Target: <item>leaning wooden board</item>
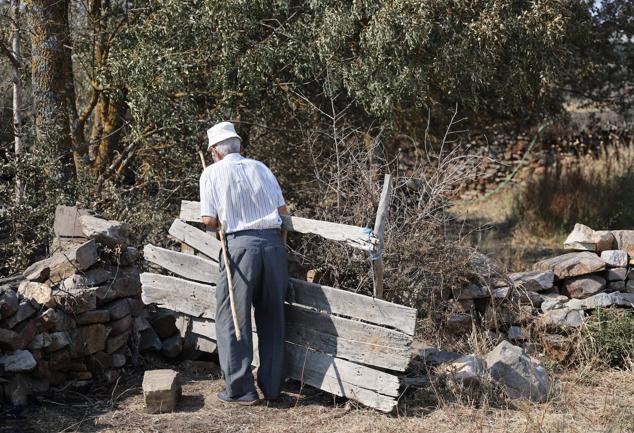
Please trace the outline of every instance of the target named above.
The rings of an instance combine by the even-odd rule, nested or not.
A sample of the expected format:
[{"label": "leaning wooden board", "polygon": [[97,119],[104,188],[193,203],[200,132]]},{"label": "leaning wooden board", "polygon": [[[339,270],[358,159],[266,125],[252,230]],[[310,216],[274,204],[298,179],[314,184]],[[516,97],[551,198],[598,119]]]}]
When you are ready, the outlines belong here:
[{"label": "leaning wooden board", "polygon": [[[293,216],[282,216],[282,226],[289,231],[308,234],[315,234],[331,240],[345,242],[349,245],[361,249],[366,250],[374,248],[377,244],[378,240],[371,231],[365,229],[360,227]],[[183,200],[181,204],[180,219],[186,222],[200,222],[200,203],[195,201],[187,201]]]},{"label": "leaning wooden board", "polygon": [[[416,311],[410,308],[365,296],[291,278],[287,299],[287,357],[289,376],[336,395],[345,396],[382,411],[390,411],[395,407],[398,394],[398,377],[379,369],[404,371],[409,362],[409,347],[413,339]],[[143,300],[191,316],[190,329],[193,335],[205,341],[215,342],[215,283],[218,276],[217,261],[219,246],[217,241],[212,235],[177,219],[169,230],[172,236],[200,252],[203,256],[194,256],[149,245],[145,247],[146,259],[179,276],[179,277],[147,273],[142,274]]]}]

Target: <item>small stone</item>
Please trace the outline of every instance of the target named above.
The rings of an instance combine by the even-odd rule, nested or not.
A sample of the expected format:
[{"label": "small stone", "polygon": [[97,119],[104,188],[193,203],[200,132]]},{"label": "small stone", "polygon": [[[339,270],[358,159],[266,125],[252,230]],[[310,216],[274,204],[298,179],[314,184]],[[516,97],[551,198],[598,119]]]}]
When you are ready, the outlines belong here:
[{"label": "small stone", "polygon": [[24,277],[31,281],[37,281],[42,282],[48,279],[56,283],[61,281],[76,273],[77,270],[83,270],[87,269],[96,263],[98,259],[97,248],[93,239],[62,251],[60,251],[47,258],[28,267],[23,273]]},{"label": "small stone", "polygon": [[466,286],[458,289],[454,289],[454,299],[461,300],[472,299],[485,298],[490,296],[490,292],[486,287],[482,287],[475,284],[470,284]]},{"label": "small stone", "polygon": [[0,318],[2,319],[9,318],[16,314],[19,308],[19,303],[18,298],[16,294],[13,290],[7,290],[9,291],[0,292]]},{"label": "small stone", "polygon": [[609,281],[607,284],[606,288],[606,292],[621,292],[626,290],[626,282],[624,281]]},{"label": "small stone", "polygon": [[128,302],[130,305],[130,310],[132,317],[136,317],[142,314],[145,309],[145,305],[141,299],[135,298],[127,298]]},{"label": "small stone", "polygon": [[167,369],[163,370],[153,370],[145,372],[142,386],[147,413],[161,413],[172,412],[175,410],[177,402],[181,395],[180,374],[175,371]]},{"label": "small stone", "polygon": [[157,334],[161,339],[165,339],[170,337],[179,332],[175,324],[176,320],[176,315],[174,312],[166,310],[160,310],[157,314],[152,316],[150,322]]},{"label": "small stone", "polygon": [[585,276],[577,277],[566,279],[564,282],[563,288],[565,292],[569,297],[579,299],[586,298],[602,291],[606,288],[606,283],[605,279],[597,275],[589,275]]},{"label": "small stone", "polygon": [[174,335],[164,340],[162,343],[161,353],[168,358],[174,358],[178,356],[182,350],[182,340],[179,333]]},{"label": "small stone", "polygon": [[454,334],[462,334],[470,332],[472,328],[472,319],[471,315],[465,314],[449,314],[447,318],[446,326],[448,331]]},{"label": "small stone", "polygon": [[19,334],[12,330],[0,328],[0,349],[8,350],[12,350],[16,349],[18,344]]},{"label": "small stone", "polygon": [[134,322],[133,327],[135,333],[140,333],[140,332],[150,328],[152,327],[145,317],[140,316],[135,318]]},{"label": "small stone", "polygon": [[112,356],[112,366],[115,368],[119,368],[123,367],[126,363],[126,356],[122,354],[118,353],[113,353]]},{"label": "small stone", "polygon": [[93,324],[91,325],[83,326],[73,330],[70,334],[71,338],[71,349],[74,353],[85,356],[93,354],[100,351],[103,351],[106,345],[106,340],[111,329],[105,327],[103,324]]},{"label": "small stone", "polygon": [[52,342],[51,336],[47,333],[42,333],[37,335],[36,335],[32,342],[29,344],[28,348],[31,350],[39,350],[48,348]]},{"label": "small stone", "polygon": [[0,357],[0,364],[3,368],[3,371],[7,373],[12,373],[32,370],[36,367],[37,363],[30,351],[26,350],[17,350],[17,351]]},{"label": "small stone", "polygon": [[18,292],[22,298],[33,301],[39,304],[50,308],[55,306],[56,304],[55,300],[53,296],[51,287],[47,283],[33,282],[25,280],[21,282],[18,288]]},{"label": "small stone", "polygon": [[89,371],[72,371],[68,374],[72,379],[82,381],[87,381],[92,379],[93,377],[92,373]]},{"label": "small stone", "polygon": [[14,328],[20,323],[29,318],[35,314],[37,310],[33,306],[31,302],[27,300],[21,301],[15,314],[5,320],[3,324],[10,328]]},{"label": "small stone", "polygon": [[108,325],[111,329],[110,337],[114,337],[124,333],[131,329],[133,324],[133,320],[131,315],[127,315],[122,318],[115,321],[109,323]]},{"label": "small stone", "polygon": [[510,340],[519,341],[523,341],[527,340],[528,337],[525,331],[521,328],[517,326],[512,326],[508,328],[507,335],[509,339]]},{"label": "small stone", "polygon": [[106,346],[106,352],[110,354],[118,350],[127,343],[129,338],[130,332],[126,332],[120,335],[108,338]]},{"label": "small stone", "polygon": [[152,327],[151,327],[140,332],[139,342],[139,346],[138,348],[140,352],[155,351],[159,351],[162,347],[162,343],[160,339]]},{"label": "small stone", "polygon": [[39,320],[41,321],[43,329],[47,330],[60,331],[64,331],[76,328],[76,322],[68,315],[62,311],[50,308],[45,311],[39,316]]},{"label": "small stone", "polygon": [[486,362],[482,359],[474,355],[466,355],[448,364],[444,369],[444,370],[453,381],[461,383],[465,385],[474,385],[479,383],[481,378],[483,377],[486,371]]},{"label": "small stone", "polygon": [[91,215],[81,215],[79,219],[83,235],[88,238],[93,239],[103,244],[114,248],[118,247],[123,251],[127,248],[129,227],[127,223],[118,222],[96,217]]},{"label": "small stone", "polygon": [[102,375],[104,371],[113,367],[113,356],[105,352],[101,351],[93,354],[87,357],[86,360],[88,370],[92,372],[96,376]]},{"label": "small stone", "polygon": [[543,402],[547,399],[550,383],[550,379],[547,371],[540,362],[530,357],[519,347],[513,345],[507,341],[503,341],[494,348],[486,357],[486,364],[492,379],[502,386],[508,396],[512,398],[524,398],[538,402]]},{"label": "small stone", "polygon": [[628,265],[629,259],[627,251],[621,250],[606,250],[601,252],[601,259],[606,263],[608,267],[625,267]]},{"label": "small stone", "polygon": [[67,312],[74,314],[79,314],[96,309],[96,294],[94,289],[78,289],[71,291],[58,291],[54,292],[54,297],[57,304]]},{"label": "small stone", "polygon": [[611,281],[622,281],[626,280],[627,276],[627,268],[623,267],[619,267],[617,268],[611,268],[606,270],[602,275],[606,280]]},{"label": "small stone", "polygon": [[580,252],[576,253],[569,253],[535,263],[533,267],[534,271],[546,271],[550,270],[554,273],[556,278],[560,279],[594,273],[605,269],[605,262],[599,258],[596,254],[589,252]]},{"label": "small stone", "polygon": [[82,314],[77,317],[77,325],[84,325],[98,323],[102,323],[110,321],[110,310],[101,309],[97,310],[88,311]]},{"label": "small stone", "polygon": [[60,331],[58,332],[54,332],[50,334],[51,342],[50,346],[48,348],[49,352],[52,352],[63,349],[67,347],[71,344],[71,339],[67,331]]},{"label": "small stone", "polygon": [[559,327],[579,327],[584,323],[585,317],[583,311],[578,309],[562,308],[545,311],[544,314],[539,319],[542,324]]},{"label": "small stone", "polygon": [[56,237],[82,237],[83,235],[79,221],[79,217],[83,214],[89,213],[84,209],[79,209],[75,206],[70,206],[58,205],[55,210],[55,214],[53,228]]},{"label": "small stone", "polygon": [[110,316],[111,320],[117,320],[122,318],[130,314],[130,306],[127,299],[121,299],[104,306],[104,308],[110,312]]},{"label": "small stone", "polygon": [[532,271],[530,272],[522,272],[509,274],[509,277],[514,283],[518,289],[522,289],[529,291],[533,291],[538,292],[548,290],[553,287],[555,275],[552,271],[547,271],[543,272],[539,271]]}]

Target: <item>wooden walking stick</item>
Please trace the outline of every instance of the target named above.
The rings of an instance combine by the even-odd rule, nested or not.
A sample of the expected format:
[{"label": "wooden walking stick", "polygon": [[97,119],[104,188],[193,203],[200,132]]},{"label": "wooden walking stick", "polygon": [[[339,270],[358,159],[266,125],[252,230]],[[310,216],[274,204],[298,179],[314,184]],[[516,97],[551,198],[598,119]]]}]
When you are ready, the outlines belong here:
[{"label": "wooden walking stick", "polygon": [[235,331],[236,340],[239,341],[241,340],[241,334],[237,317],[237,313],[235,305],[234,296],[234,290],[231,269],[229,261],[228,250],[225,237],[224,230],[220,229],[218,233],[219,233],[225,268],[227,279],[231,312],[233,320]]},{"label": "wooden walking stick", "polygon": [[[224,230],[220,229],[218,232],[220,239],[223,258],[227,280],[231,312],[235,331],[236,340],[241,341],[241,334],[237,317],[237,313],[235,305],[234,294],[234,290],[228,251]],[[203,169],[207,168],[203,152],[199,151],[198,153],[202,163]]]}]

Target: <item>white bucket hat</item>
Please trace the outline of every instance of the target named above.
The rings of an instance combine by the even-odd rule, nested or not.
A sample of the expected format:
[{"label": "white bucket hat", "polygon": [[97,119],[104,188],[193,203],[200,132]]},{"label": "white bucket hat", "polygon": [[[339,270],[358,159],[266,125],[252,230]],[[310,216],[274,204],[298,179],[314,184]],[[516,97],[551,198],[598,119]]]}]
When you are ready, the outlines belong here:
[{"label": "white bucket hat", "polygon": [[242,141],[241,137],[236,133],[233,123],[227,121],[221,122],[208,129],[207,132],[209,143],[207,148],[208,152],[210,148],[222,141],[226,139],[234,137],[239,139]]}]

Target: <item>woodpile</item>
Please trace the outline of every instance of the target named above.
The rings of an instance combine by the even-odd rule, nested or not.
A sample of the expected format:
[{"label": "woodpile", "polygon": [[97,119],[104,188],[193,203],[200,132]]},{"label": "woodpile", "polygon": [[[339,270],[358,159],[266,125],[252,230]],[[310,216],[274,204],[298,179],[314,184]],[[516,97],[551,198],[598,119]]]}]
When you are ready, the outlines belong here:
[{"label": "woodpile", "polygon": [[0,396],[5,396],[15,405],[24,404],[29,394],[42,392],[69,382],[78,387],[94,379],[114,381],[132,356],[131,344],[139,323],[143,321],[144,306],[141,300],[140,272],[134,263],[138,255],[135,248],[128,246],[128,229],[126,224],[101,218],[88,210],[60,205],[56,210],[54,226],[55,237],[50,248],[50,256],[29,266],[21,276],[5,279],[0,287]]},{"label": "woodpile", "polygon": [[[289,377],[339,396],[345,396],[382,411],[388,412],[395,408],[401,384],[398,373],[406,370],[409,365],[417,310],[374,298],[291,278],[286,302],[287,334],[286,352]],[[148,271],[141,275],[144,302],[176,313],[182,323],[180,336],[186,341],[191,339],[215,349],[215,286],[218,276],[219,243],[214,235],[186,222],[199,222],[198,202],[183,202],[180,218],[175,220],[169,230],[171,236],[185,245],[181,252],[148,245],[144,249],[144,258],[172,276]],[[293,217],[284,219],[285,227],[298,232],[316,234],[366,250],[373,238],[358,227]],[[253,335],[255,351],[253,364],[257,365],[257,330]]]}]

